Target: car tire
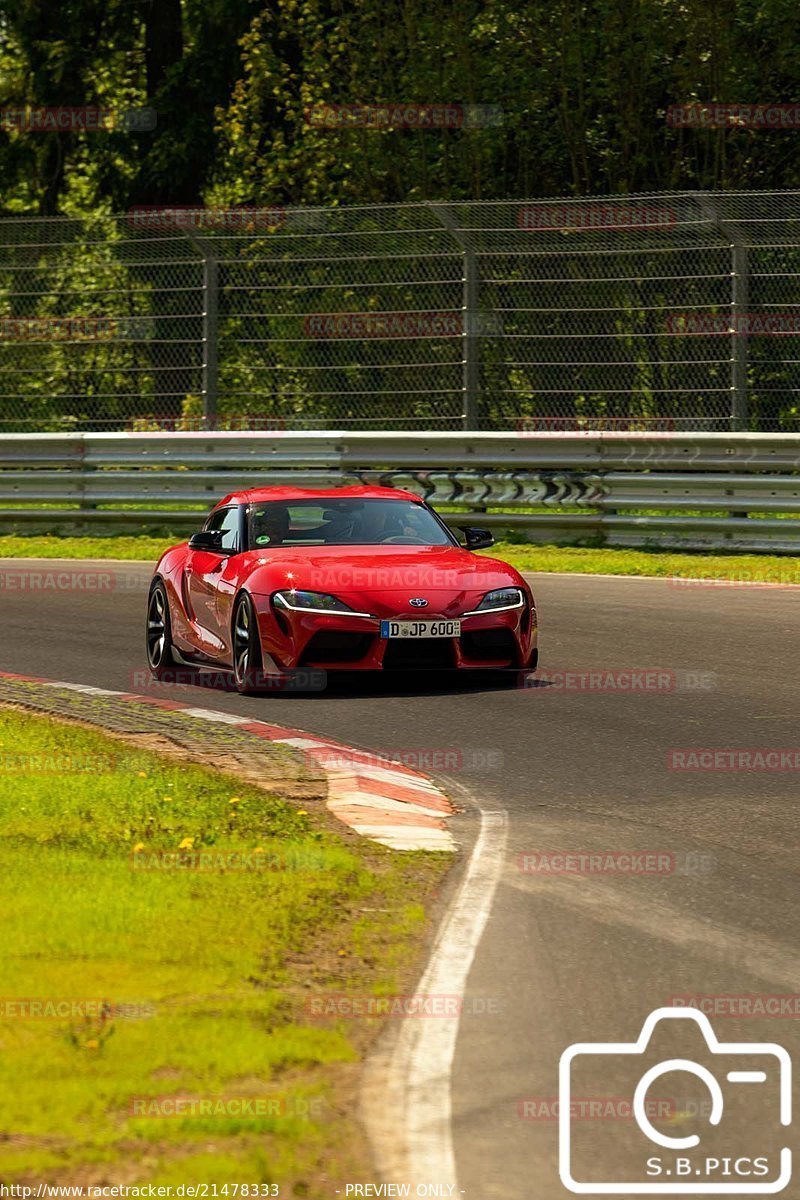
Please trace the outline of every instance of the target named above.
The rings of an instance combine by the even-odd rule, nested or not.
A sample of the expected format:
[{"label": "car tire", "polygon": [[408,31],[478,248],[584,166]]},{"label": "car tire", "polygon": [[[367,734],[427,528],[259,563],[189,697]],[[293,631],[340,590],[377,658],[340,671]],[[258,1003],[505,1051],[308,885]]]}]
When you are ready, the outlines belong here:
[{"label": "car tire", "polygon": [[164,679],[168,672],[173,671],[177,664],[173,653],[170,611],[166,588],[162,580],[156,579],[151,586],[148,597],[146,635],[146,650],[148,665],[152,676],[157,679]]},{"label": "car tire", "polygon": [[263,677],[262,654],[256,614],[250,596],[246,593],[241,593],[235,604],[232,625],[232,663],[235,688],[240,694],[251,695],[258,694]]}]

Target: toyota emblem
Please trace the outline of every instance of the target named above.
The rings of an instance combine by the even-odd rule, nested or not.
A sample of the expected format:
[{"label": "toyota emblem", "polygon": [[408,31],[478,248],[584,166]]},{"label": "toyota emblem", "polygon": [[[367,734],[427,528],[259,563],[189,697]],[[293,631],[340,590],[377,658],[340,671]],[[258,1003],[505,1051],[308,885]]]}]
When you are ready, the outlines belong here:
[{"label": "toyota emblem", "polygon": [[412,607],[419,608],[424,607],[428,605],[427,599],[415,597],[410,599],[409,603]]}]

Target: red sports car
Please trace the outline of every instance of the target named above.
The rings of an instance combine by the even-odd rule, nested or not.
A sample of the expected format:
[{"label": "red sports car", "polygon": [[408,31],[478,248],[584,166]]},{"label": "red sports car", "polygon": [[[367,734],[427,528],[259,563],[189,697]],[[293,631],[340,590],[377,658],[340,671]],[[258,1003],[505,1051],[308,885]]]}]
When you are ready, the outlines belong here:
[{"label": "red sports car", "polygon": [[213,509],[202,530],[161,556],[150,588],[147,618],[147,655],[152,673],[163,678],[179,661],[231,670],[238,691],[255,692],[305,668],[357,670],[476,668],[534,670],[537,660],[537,619],[532,591],[518,572],[503,562],[471,553],[494,542],[487,531],[464,526],[465,549],[436,513],[413,493],[384,487],[354,486],[312,491],[285,486],[252,489],[229,494]]}]

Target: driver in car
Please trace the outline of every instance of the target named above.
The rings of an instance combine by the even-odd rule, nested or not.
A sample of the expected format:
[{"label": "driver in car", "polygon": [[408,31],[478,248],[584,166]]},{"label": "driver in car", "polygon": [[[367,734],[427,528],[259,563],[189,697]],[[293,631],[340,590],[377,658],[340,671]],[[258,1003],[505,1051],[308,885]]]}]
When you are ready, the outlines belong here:
[{"label": "driver in car", "polygon": [[254,544],[259,546],[276,545],[281,545],[289,533],[289,513],[285,506],[278,504],[271,504],[267,507],[256,511],[252,517],[252,535]]},{"label": "driver in car", "polygon": [[387,519],[382,537],[382,541],[424,540],[424,532],[421,528],[417,512],[405,512],[400,516],[393,516]]}]

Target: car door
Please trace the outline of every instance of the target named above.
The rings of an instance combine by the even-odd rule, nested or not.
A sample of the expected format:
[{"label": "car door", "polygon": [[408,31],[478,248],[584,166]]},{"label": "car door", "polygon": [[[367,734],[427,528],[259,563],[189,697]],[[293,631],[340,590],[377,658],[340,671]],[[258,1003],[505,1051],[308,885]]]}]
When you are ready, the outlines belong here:
[{"label": "car door", "polygon": [[226,639],[220,624],[218,597],[223,577],[230,565],[230,558],[240,550],[239,534],[240,526],[238,505],[216,510],[211,515],[204,528],[210,531],[219,531],[222,535],[220,550],[190,549],[187,556],[184,578],[187,605],[202,651],[215,657],[224,655],[226,648]]}]

